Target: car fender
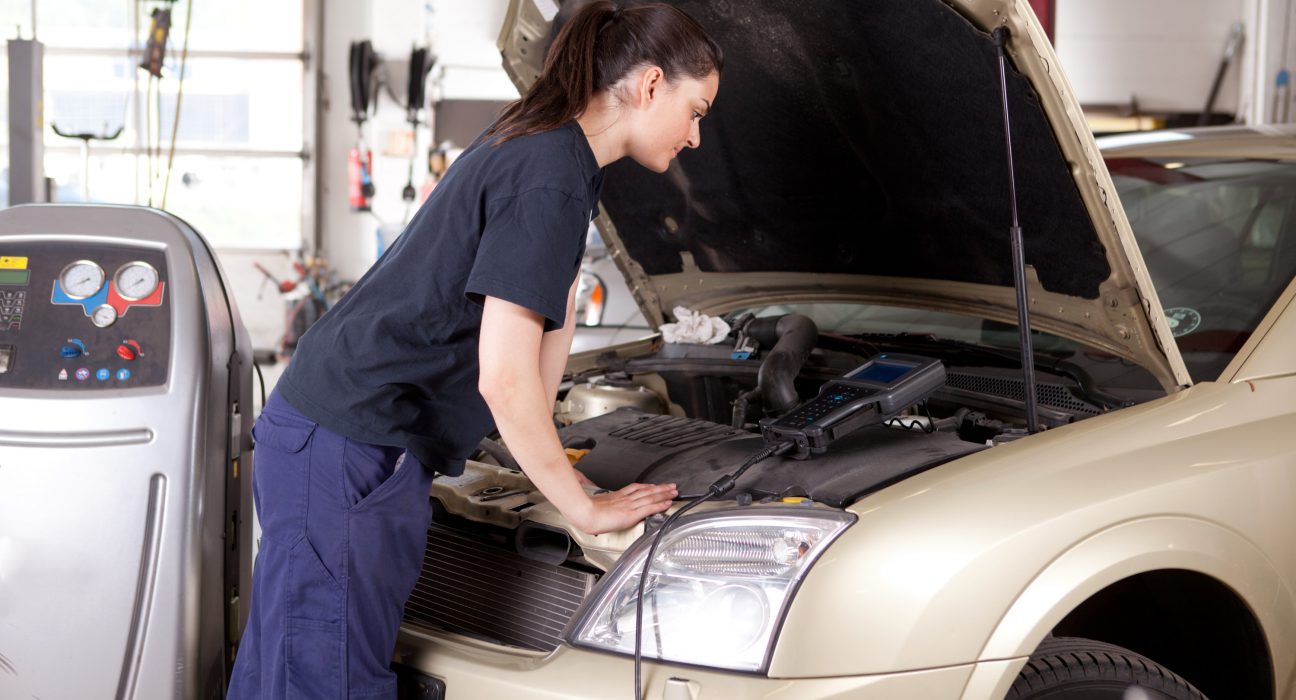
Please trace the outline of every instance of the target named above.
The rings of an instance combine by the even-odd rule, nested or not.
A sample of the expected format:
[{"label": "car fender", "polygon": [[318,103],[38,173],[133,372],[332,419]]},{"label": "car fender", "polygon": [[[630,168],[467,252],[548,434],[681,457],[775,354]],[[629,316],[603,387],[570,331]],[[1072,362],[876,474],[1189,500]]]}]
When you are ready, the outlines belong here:
[{"label": "car fender", "polygon": [[1187,570],[1209,576],[1231,589],[1256,613],[1274,658],[1289,658],[1293,652],[1291,634],[1283,631],[1296,629],[1296,611],[1274,565],[1245,537],[1216,523],[1182,516],[1146,517],[1112,525],[1076,543],[1053,560],[1019,594],[985,644],[979,658],[983,660],[1021,659],[1022,663],[994,665],[971,680],[963,697],[967,700],[974,698],[1003,698],[1025,659],[1065,616],[1104,588],[1137,574],[1170,569]]},{"label": "car fender", "polygon": [[1239,593],[1260,619],[1275,658],[1295,654],[1289,634],[1296,604],[1285,575],[1296,560],[1284,538],[1289,503],[1296,490],[1293,454],[1285,437],[1292,429],[1286,405],[1292,395],[1288,379],[1246,385],[1205,383],[1161,400],[1115,412],[964,457],[869,495],[849,508],[861,518],[826,551],[803,580],[780,629],[769,669],[770,676],[785,678],[898,672],[1027,656],[1057,620],[1092,593],[1126,576],[1154,569],[1189,569],[1216,578]]}]

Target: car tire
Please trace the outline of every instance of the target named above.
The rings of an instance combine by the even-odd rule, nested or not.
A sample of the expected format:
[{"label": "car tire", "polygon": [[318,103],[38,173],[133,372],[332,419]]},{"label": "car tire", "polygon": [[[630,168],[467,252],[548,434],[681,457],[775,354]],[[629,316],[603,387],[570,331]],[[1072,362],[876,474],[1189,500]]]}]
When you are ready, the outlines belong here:
[{"label": "car tire", "polygon": [[1154,661],[1122,647],[1083,638],[1063,637],[1050,637],[1039,646],[1011,687],[1005,700],[1206,700],[1206,696],[1181,677]]}]

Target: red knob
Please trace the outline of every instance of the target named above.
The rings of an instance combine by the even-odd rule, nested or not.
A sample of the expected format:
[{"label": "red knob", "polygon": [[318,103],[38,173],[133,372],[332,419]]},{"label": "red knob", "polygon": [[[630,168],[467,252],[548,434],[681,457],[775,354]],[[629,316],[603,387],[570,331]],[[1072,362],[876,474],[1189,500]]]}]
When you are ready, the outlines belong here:
[{"label": "red knob", "polygon": [[116,354],[125,361],[134,361],[139,355],[143,354],[138,342],[131,339],[122,342],[116,349]]}]

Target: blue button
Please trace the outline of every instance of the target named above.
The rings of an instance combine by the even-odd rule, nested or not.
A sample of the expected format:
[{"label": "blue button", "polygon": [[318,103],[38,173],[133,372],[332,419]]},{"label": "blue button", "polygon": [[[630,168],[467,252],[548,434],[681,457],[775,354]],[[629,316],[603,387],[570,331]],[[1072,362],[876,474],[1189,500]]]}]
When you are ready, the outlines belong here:
[{"label": "blue button", "polygon": [[63,358],[71,359],[80,357],[82,353],[81,349],[75,346],[69,345],[65,345],[61,348],[60,353]]},{"label": "blue button", "polygon": [[101,368],[96,371],[95,376],[97,380],[102,381],[106,381],[110,378],[111,374],[109,370],[105,368]]},{"label": "blue button", "polygon": [[131,374],[130,370],[124,368],[117,370],[116,377],[118,381],[126,381],[131,378]]}]

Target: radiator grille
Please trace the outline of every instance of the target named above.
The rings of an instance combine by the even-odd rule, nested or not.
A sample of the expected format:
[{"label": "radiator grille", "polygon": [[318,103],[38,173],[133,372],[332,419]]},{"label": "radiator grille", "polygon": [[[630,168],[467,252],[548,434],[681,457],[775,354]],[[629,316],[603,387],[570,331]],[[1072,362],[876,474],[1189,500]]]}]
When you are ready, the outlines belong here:
[{"label": "radiator grille", "polygon": [[[992,395],[1024,402],[1024,380],[954,372],[947,372],[946,385],[950,387]],[[1037,398],[1041,405],[1092,415],[1101,414],[1101,409],[1078,398],[1065,386],[1056,383],[1036,383]]]},{"label": "radiator grille", "polygon": [[502,644],[542,651],[551,651],[559,646],[564,628],[595,583],[596,575],[567,567],[548,565],[523,558],[509,549],[473,538],[435,523],[429,529],[422,571],[403,612],[406,621],[460,633]]}]

